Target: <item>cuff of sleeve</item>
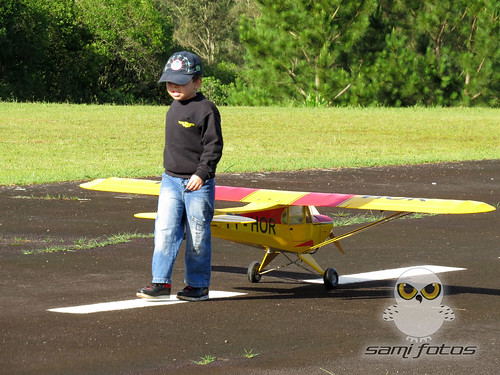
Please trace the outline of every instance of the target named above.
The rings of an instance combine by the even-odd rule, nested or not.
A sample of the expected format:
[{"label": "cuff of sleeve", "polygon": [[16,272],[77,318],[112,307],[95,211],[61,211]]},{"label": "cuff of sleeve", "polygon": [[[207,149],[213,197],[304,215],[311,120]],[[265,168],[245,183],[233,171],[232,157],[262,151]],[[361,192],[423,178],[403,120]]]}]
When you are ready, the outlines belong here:
[{"label": "cuff of sleeve", "polygon": [[194,174],[201,178],[204,181],[202,182],[206,182],[208,178],[208,174],[205,171],[198,169]]}]

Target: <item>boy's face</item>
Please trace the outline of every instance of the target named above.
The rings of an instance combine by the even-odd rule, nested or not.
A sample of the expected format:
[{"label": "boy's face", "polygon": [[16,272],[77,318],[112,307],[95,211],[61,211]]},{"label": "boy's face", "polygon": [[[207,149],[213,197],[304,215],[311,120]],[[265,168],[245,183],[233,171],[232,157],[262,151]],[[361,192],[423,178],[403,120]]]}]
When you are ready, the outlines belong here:
[{"label": "boy's face", "polygon": [[202,80],[201,78],[195,81],[191,80],[185,85],[180,85],[170,82],[166,83],[167,90],[170,96],[175,100],[179,100],[181,101],[188,100],[196,96],[197,89],[201,86]]}]

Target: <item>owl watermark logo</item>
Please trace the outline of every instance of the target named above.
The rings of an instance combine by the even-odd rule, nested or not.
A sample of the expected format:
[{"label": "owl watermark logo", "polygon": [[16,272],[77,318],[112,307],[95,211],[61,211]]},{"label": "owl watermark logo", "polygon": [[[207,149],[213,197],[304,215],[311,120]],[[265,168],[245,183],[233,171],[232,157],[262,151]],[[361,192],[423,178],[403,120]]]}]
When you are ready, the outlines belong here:
[{"label": "owl watermark logo", "polygon": [[455,315],[452,309],[442,303],[443,295],[443,284],[436,274],[424,268],[412,268],[401,275],[397,281],[394,290],[396,304],[390,306],[386,308],[383,314],[384,321],[393,321],[398,329],[403,333],[407,335],[407,340],[414,342],[427,342],[431,340],[431,336],[439,330],[445,321],[449,322],[455,320]]},{"label": "owl watermark logo", "polygon": [[444,343],[429,343],[432,339],[431,335],[435,334],[442,326],[444,322],[450,322],[455,320],[455,315],[452,309],[442,303],[443,297],[443,285],[440,279],[431,271],[422,267],[415,267],[404,272],[397,281],[394,287],[394,293],[396,304],[387,307],[383,313],[384,322],[393,322],[410,343],[405,345],[371,345],[365,348],[364,356],[371,356],[398,357],[402,359],[411,359],[416,360],[420,358],[441,356],[452,358],[472,356],[477,353],[477,345],[460,345]]}]

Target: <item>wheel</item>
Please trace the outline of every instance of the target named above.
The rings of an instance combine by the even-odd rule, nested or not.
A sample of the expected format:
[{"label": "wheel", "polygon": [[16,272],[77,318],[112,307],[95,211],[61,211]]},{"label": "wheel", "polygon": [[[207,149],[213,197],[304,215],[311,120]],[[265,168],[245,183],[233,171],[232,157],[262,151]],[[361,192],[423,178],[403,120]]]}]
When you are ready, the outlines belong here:
[{"label": "wheel", "polygon": [[338,284],[339,278],[337,271],[333,268],[327,268],[323,276],[324,284],[324,286],[328,289],[332,289],[336,288]]},{"label": "wheel", "polygon": [[248,280],[252,283],[256,283],[260,281],[262,276],[262,275],[258,273],[258,270],[260,266],[260,263],[256,261],[255,261],[251,263],[250,264],[247,271]]}]

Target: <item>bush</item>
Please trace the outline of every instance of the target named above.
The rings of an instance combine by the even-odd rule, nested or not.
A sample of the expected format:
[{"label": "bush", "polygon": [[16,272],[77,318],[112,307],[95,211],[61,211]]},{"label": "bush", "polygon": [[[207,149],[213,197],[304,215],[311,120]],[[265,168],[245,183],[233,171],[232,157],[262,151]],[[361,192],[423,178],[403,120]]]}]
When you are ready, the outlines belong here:
[{"label": "bush", "polygon": [[223,106],[228,105],[228,95],[229,85],[222,84],[220,80],[214,77],[203,77],[203,82],[201,90],[205,96],[215,104],[219,106]]}]

